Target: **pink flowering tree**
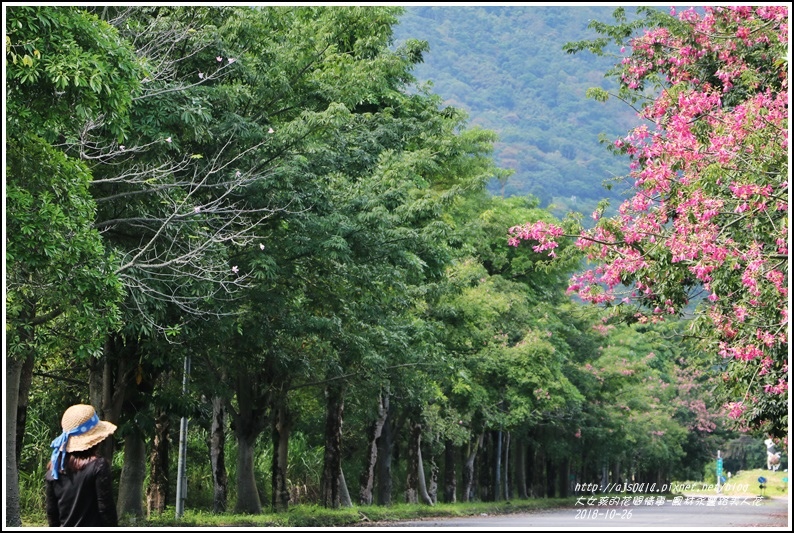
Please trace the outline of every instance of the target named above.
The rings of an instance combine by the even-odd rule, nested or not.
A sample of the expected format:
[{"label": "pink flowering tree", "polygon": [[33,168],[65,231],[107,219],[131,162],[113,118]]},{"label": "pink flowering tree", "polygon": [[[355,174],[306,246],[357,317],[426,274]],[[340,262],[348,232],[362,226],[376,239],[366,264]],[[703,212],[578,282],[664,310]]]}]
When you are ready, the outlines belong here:
[{"label": "pink flowering tree", "polygon": [[[619,80],[617,97],[636,108],[643,124],[612,144],[611,150],[630,158],[629,194],[614,216],[603,217],[603,207],[593,214],[596,224],[589,230],[569,223],[564,228],[542,222],[510,228],[510,245],[526,244],[553,257],[559,239],[572,238],[588,262],[586,269],[572,277],[568,291],[588,302],[609,306],[617,315],[641,321],[658,321],[670,316],[692,316],[690,334],[702,341],[721,373],[719,402],[739,427],[783,438],[788,432],[788,192],[788,6],[734,6],[697,8],[667,15],[645,7],[638,11],[646,17],[628,24],[621,8],[614,12],[618,25],[592,24],[604,38],[565,46],[570,53],[586,50],[604,55],[613,45],[623,58],[609,74]],[[611,96],[602,89],[593,89],[589,95],[601,101]]]}]

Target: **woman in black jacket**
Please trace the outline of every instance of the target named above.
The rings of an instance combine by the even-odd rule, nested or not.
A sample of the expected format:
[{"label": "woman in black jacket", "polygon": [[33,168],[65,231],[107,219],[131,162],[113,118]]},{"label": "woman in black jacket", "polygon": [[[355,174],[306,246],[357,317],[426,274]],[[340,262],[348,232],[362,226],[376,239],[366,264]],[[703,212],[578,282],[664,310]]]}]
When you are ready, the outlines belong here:
[{"label": "woman in black jacket", "polygon": [[73,405],[65,411],[61,421],[63,433],[52,442],[53,453],[47,468],[46,479],[46,509],[49,525],[54,527],[65,526],[98,527],[119,526],[113,494],[110,463],[99,454],[99,444],[117,429],[113,423],[100,421],[92,405]]}]

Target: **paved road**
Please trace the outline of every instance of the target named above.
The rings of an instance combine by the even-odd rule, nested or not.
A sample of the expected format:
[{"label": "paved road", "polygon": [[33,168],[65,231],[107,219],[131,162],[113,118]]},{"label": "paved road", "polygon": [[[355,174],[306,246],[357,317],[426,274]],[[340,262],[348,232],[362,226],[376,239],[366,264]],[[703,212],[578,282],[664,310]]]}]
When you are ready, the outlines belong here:
[{"label": "paved road", "polygon": [[436,527],[449,528],[497,529],[566,528],[584,529],[601,528],[657,528],[665,530],[675,529],[753,527],[790,529],[789,500],[781,498],[759,501],[752,498],[729,498],[700,503],[691,500],[689,504],[674,505],[671,497],[662,504],[646,505],[610,505],[602,506],[585,504],[572,508],[540,511],[531,513],[443,519],[430,519],[387,524],[391,527],[434,528]]}]

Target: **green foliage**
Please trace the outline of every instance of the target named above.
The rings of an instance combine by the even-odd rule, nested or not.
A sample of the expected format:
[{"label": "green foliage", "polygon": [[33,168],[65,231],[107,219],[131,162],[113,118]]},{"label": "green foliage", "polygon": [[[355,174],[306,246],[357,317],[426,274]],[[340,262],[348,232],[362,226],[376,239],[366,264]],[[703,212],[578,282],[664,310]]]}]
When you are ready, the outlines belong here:
[{"label": "green foliage", "polygon": [[[101,345],[101,334],[119,324],[117,304],[122,294],[121,285],[113,273],[115,258],[107,253],[98,233],[93,227],[96,206],[88,190],[92,175],[84,163],[68,157],[49,143],[74,138],[85,122],[99,119],[117,138],[123,136],[131,94],[135,87],[136,63],[129,46],[121,42],[112,28],[77,8],[15,6],[8,9],[6,52],[8,60],[7,81],[7,204],[9,240],[6,255],[9,271],[7,301],[9,344],[9,355],[16,356],[22,351],[52,349],[64,339],[79,358],[94,353]],[[25,340],[33,336],[33,326],[47,324],[33,345]]]},{"label": "green foliage", "polygon": [[[101,345],[101,334],[118,324],[117,304],[122,294],[121,287],[113,272],[114,258],[107,255],[98,232],[92,226],[96,206],[87,190],[91,175],[83,164],[69,158],[36,136],[28,135],[20,138],[9,138],[7,145],[7,188],[8,238],[5,259],[9,267],[6,308],[9,328],[9,355],[17,356],[20,350],[54,348],[53,343],[68,341],[79,358],[95,352]],[[36,347],[21,340],[32,334],[32,327],[49,322],[49,329],[37,336]]]},{"label": "green foliage", "polygon": [[6,73],[7,85],[7,127],[14,131],[20,128],[32,129],[50,142],[66,138],[76,138],[78,131],[85,123],[99,119],[111,134],[119,140],[125,137],[128,126],[127,112],[138,83],[138,66],[129,44],[119,39],[117,32],[107,23],[77,7],[29,6],[12,6],[7,11],[6,53],[9,60]]},{"label": "green foliage", "polygon": [[48,444],[52,439],[50,427],[37,416],[31,416],[26,427],[25,438],[26,442],[22,449],[20,460],[20,494],[21,498],[20,505],[22,515],[31,520],[46,522],[45,509],[45,481],[46,467],[52,451]]}]

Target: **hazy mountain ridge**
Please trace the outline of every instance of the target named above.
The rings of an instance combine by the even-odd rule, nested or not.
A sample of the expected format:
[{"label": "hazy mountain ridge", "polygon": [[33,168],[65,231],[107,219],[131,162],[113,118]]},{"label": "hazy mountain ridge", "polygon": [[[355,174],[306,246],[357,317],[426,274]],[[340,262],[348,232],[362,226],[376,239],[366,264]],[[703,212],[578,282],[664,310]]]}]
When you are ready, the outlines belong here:
[{"label": "hazy mountain ridge", "polygon": [[566,42],[595,38],[598,34],[586,28],[591,19],[610,23],[614,7],[570,6],[510,6],[476,7],[464,6],[408,7],[394,31],[397,44],[408,38],[427,40],[431,49],[414,72],[419,83],[430,80],[436,93],[442,96],[447,104],[465,109],[470,114],[470,124],[496,131],[500,139],[495,148],[495,159],[499,165],[516,171],[506,184],[493,183],[491,189],[495,194],[537,196],[544,207],[553,204],[557,215],[573,209],[589,215],[599,199],[610,197],[616,205],[623,187],[618,185],[610,192],[603,187],[604,180],[627,173],[629,160],[611,155],[599,141],[599,133],[614,141],[640,122],[634,111],[616,99],[602,104],[585,98],[588,87],[599,86],[609,90],[616,89],[615,81],[604,78],[604,73],[620,59],[616,57],[598,57],[588,53],[568,55],[561,49]]}]

